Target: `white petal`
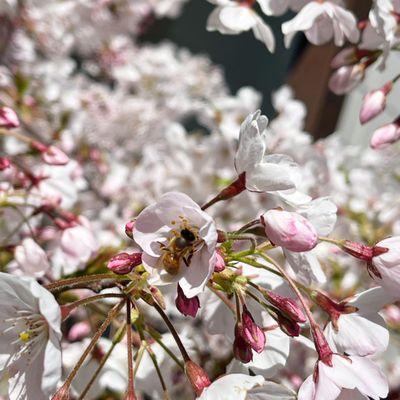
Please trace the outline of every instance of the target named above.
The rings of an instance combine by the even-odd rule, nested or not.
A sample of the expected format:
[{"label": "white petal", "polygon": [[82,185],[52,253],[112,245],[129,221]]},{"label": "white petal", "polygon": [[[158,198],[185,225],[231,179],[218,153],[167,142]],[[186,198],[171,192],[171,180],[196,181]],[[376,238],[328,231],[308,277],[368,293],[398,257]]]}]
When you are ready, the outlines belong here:
[{"label": "white petal", "polygon": [[246,31],[252,28],[256,24],[256,20],[254,11],[247,7],[237,5],[239,6],[228,6],[223,8],[220,13],[219,18],[222,24],[230,30],[239,32]]},{"label": "white petal", "polygon": [[377,314],[371,315],[367,318],[354,313],[349,315],[344,314],[339,317],[338,324],[339,332],[335,331],[330,322],[327,327],[327,333],[334,341],[339,352],[351,355],[357,355],[362,356],[371,355],[385,351],[389,342],[389,332],[385,327],[385,323],[382,317]]},{"label": "white petal", "polygon": [[325,236],[331,233],[333,229],[337,219],[337,208],[335,204],[327,198],[319,198],[310,202],[309,204],[299,208],[298,212],[308,219],[313,225],[317,231],[320,236]]},{"label": "white petal", "polygon": [[271,382],[265,382],[264,384],[255,388],[251,389],[248,393],[246,400],[296,400],[296,393],[282,385]]},{"label": "white petal", "polygon": [[230,374],[222,377],[213,382],[212,385],[205,389],[201,395],[198,400],[245,400],[247,395],[247,391],[255,386],[264,384],[265,379],[261,376],[250,376],[242,374]]},{"label": "white petal", "polygon": [[264,14],[277,16],[282,14],[287,10],[289,2],[288,0],[257,0],[257,1],[260,6],[260,7]]},{"label": "white petal", "polygon": [[248,115],[245,120],[241,125],[240,129],[238,149],[235,156],[235,167],[238,174],[247,171],[262,160],[265,150],[265,145],[263,137],[264,131],[267,125],[268,121],[266,117],[261,115],[259,110],[254,113]]},{"label": "white petal", "polygon": [[297,279],[301,282],[306,285],[310,285],[314,283],[322,283],[326,282],[326,277],[316,256],[311,252],[301,253],[284,250],[285,258],[296,274]]},{"label": "white petal", "polygon": [[261,20],[261,18],[258,18],[258,20],[257,24],[253,27],[253,31],[256,38],[262,42],[264,43],[267,48],[271,53],[274,52],[275,48],[275,39],[272,31],[270,27]]}]

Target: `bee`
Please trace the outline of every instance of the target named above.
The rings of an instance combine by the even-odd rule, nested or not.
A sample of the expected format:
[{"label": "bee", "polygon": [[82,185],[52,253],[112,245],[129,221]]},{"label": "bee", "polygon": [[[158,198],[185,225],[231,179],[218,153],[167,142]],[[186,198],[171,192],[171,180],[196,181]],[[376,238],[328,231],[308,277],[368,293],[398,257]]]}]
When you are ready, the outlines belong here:
[{"label": "bee", "polygon": [[184,228],[179,231],[174,231],[174,236],[167,245],[161,244],[163,253],[160,260],[161,264],[168,273],[172,275],[177,275],[180,269],[181,259],[188,268],[194,253],[197,249],[200,242],[196,234],[187,228]]}]

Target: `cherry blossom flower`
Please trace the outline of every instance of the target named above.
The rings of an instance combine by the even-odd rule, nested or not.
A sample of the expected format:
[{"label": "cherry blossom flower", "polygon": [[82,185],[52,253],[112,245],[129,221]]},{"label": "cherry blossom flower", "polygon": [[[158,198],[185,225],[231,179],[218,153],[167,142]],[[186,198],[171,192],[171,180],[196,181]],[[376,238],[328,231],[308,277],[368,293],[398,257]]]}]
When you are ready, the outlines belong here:
[{"label": "cherry blossom flower", "polygon": [[[210,31],[218,30],[221,34],[237,34],[252,29],[254,34],[257,39],[263,42],[270,52],[273,52],[275,47],[275,40],[271,29],[253,9],[252,11],[253,0],[248,0],[239,2],[230,0],[207,0],[217,6],[210,15],[207,22],[207,29]],[[261,7],[263,7],[264,0],[257,0]]]},{"label": "cherry blossom flower", "polygon": [[82,265],[95,255],[99,248],[99,243],[90,227],[91,226],[78,225],[71,227],[64,230],[61,236],[60,245],[62,250],[70,261],[78,266]]},{"label": "cherry blossom flower", "polygon": [[[400,275],[400,249],[399,245],[400,241],[400,237],[394,236],[383,240],[377,243],[376,247],[388,250],[372,258],[372,265],[376,270],[378,275],[377,278],[380,284],[388,290],[399,299]],[[373,269],[371,273],[375,273]]]},{"label": "cherry blossom flower", "polygon": [[311,1],[291,20],[282,24],[282,31],[285,36],[285,44],[289,46],[296,32],[300,31],[304,31],[307,38],[311,43],[318,45],[326,43],[334,37],[335,44],[339,46],[343,45],[345,38],[354,43],[358,41],[359,37],[359,33],[356,19],[352,13],[332,1]]},{"label": "cherry blossom flower", "polygon": [[10,400],[46,400],[54,392],[61,377],[61,351],[60,347],[61,333],[60,327],[61,321],[61,315],[59,306],[53,296],[33,279],[24,277],[17,277],[0,272],[0,297],[2,306],[0,312],[0,317],[2,325],[2,334],[0,338],[0,367],[1,375],[8,374],[8,391]]},{"label": "cherry blossom flower", "polygon": [[[340,307],[335,307],[331,308],[331,322],[328,323],[325,329],[326,338],[331,341],[339,352],[351,355],[365,356],[378,354],[386,350],[389,342],[389,334],[384,320],[378,313],[384,306],[392,300],[385,290],[380,287],[367,290],[348,300],[340,303]],[[346,311],[347,307],[351,311]]]},{"label": "cherry blossom flower", "polygon": [[36,277],[36,278],[43,277],[51,268],[46,252],[31,238],[25,238],[15,249],[14,254],[16,263],[10,263],[8,267],[14,274]]},{"label": "cherry blossom flower", "polygon": [[222,400],[226,399],[245,400],[251,398],[247,396],[249,390],[264,383],[265,379],[261,375],[254,376],[250,376],[242,374],[232,374],[223,376],[215,381],[208,387],[205,388],[202,393],[196,400]]},{"label": "cherry blossom flower", "polygon": [[245,173],[245,184],[247,189],[251,191],[262,192],[280,191],[295,188],[298,179],[297,172],[297,165],[293,162],[291,158],[280,154],[276,154],[266,155],[266,149],[265,138],[268,119],[258,111],[254,113],[248,115],[246,119],[242,124],[240,129],[239,144],[237,152],[235,156],[235,167],[239,176]]},{"label": "cherry blossom flower", "polygon": [[338,398],[343,389],[353,390],[356,394],[359,392],[366,397],[378,400],[381,398],[385,398],[388,392],[388,385],[385,377],[379,367],[366,357],[352,356],[348,357],[335,354],[332,355],[332,366],[326,365],[323,361],[318,361],[315,370],[314,375],[310,375],[304,382],[300,388],[298,395],[298,400],[315,400],[319,399],[330,400],[334,400]]},{"label": "cherry blossom flower", "polygon": [[134,225],[133,235],[134,239],[143,251],[143,265],[151,275],[149,282],[156,285],[163,285],[178,282],[187,298],[191,298],[201,293],[214,269],[215,261],[215,248],[217,241],[217,234],[214,222],[211,217],[201,210],[199,206],[185,194],[176,192],[171,192],[163,195],[157,203],[148,207],[139,214]]}]

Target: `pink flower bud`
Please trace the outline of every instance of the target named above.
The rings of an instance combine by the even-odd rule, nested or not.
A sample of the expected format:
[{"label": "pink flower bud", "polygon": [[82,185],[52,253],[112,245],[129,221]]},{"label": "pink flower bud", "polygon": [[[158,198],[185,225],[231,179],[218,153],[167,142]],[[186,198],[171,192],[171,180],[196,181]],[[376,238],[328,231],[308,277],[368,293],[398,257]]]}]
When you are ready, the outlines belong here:
[{"label": "pink flower bud", "polygon": [[351,65],[356,63],[358,60],[356,54],[356,49],[353,47],[349,47],[341,50],[335,55],[331,62],[331,68],[333,69],[337,69],[343,66]]},{"label": "pink flower bud", "polygon": [[7,129],[15,128],[19,127],[20,123],[17,115],[14,110],[8,107],[4,106],[5,107],[0,107],[0,128],[9,128]]},{"label": "pink flower bud", "polygon": [[313,225],[304,217],[297,213],[278,210],[268,210],[261,218],[261,222],[264,226],[265,232],[269,240],[274,244],[295,252],[302,252],[311,250],[317,245],[318,239],[317,233]]},{"label": "pink flower bud", "polygon": [[41,153],[42,160],[47,164],[52,165],[66,165],[69,161],[69,157],[65,153],[55,146],[52,145],[48,146],[40,142],[36,141],[31,141],[31,147]]},{"label": "pink flower bud", "polygon": [[243,338],[241,332],[241,327],[237,325],[235,327],[235,337],[233,345],[233,353],[235,358],[243,363],[247,363],[253,360],[252,348],[251,347]]},{"label": "pink flower bud", "polygon": [[203,390],[207,387],[211,385],[211,382],[206,372],[197,364],[190,360],[185,362],[185,373],[188,379],[191,384],[193,389],[197,396],[200,396]]},{"label": "pink flower bud", "polygon": [[193,297],[191,298],[187,298],[184,293],[179,284],[177,286],[177,296],[175,300],[175,303],[177,308],[184,316],[188,316],[188,315],[194,318],[196,315],[200,306],[200,304],[198,296]]},{"label": "pink flower bud", "polygon": [[69,157],[62,151],[58,148],[52,145],[48,147],[47,147],[46,151],[42,153],[42,158],[44,162],[50,165],[59,165],[57,166],[66,165],[69,161]]},{"label": "pink flower bud", "polygon": [[71,341],[77,341],[81,340],[86,337],[90,334],[91,330],[90,324],[86,321],[82,321],[77,323],[72,326],[68,333],[68,340]]},{"label": "pink flower bud", "polygon": [[5,169],[9,168],[11,164],[9,159],[5,157],[0,157],[0,171],[4,171]]},{"label": "pink flower bud", "polygon": [[116,274],[120,275],[124,275],[130,273],[134,267],[139,266],[142,262],[142,253],[134,253],[130,254],[126,253],[119,253],[111,258],[108,263],[107,266],[108,269]]},{"label": "pink flower bud", "polygon": [[387,124],[379,128],[374,132],[370,142],[370,146],[374,149],[383,149],[394,143],[400,139],[400,123],[398,119],[395,122]]},{"label": "pink flower bud", "polygon": [[336,70],[332,75],[329,82],[329,87],[335,94],[340,95],[344,94],[350,91],[364,78],[365,72],[365,67],[362,63],[350,66],[343,66]]},{"label": "pink flower bud", "polygon": [[386,101],[387,95],[392,88],[392,82],[390,82],[378,90],[374,90],[366,94],[364,98],[360,113],[360,121],[362,125],[374,118],[382,112],[383,112],[386,107]]},{"label": "pink flower bud", "polygon": [[127,222],[125,226],[125,232],[128,237],[132,239],[133,239],[133,230],[135,222],[136,221],[132,221],[134,220]]},{"label": "pink flower bud", "polygon": [[275,306],[285,314],[291,319],[296,322],[302,323],[306,322],[306,318],[302,310],[299,306],[294,299],[282,296],[276,293],[271,291],[267,291],[266,293],[268,300],[271,304]]},{"label": "pink flower bud", "polygon": [[258,353],[261,353],[264,349],[266,341],[265,335],[262,329],[255,323],[253,318],[251,314],[248,310],[244,304],[243,308],[241,325],[241,329],[240,333],[244,340],[250,345],[252,349]]},{"label": "pink flower bud", "polygon": [[214,272],[222,272],[225,268],[225,261],[223,257],[220,252],[220,251],[217,250],[216,253],[216,260],[214,268]]}]

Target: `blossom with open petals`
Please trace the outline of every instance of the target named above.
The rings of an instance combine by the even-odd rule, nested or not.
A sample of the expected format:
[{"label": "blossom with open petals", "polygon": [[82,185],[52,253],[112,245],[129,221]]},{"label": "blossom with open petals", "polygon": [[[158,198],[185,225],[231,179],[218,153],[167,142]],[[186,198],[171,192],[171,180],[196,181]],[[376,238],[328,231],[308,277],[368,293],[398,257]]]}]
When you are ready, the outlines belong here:
[{"label": "blossom with open petals", "polygon": [[151,275],[149,280],[150,284],[160,285],[178,282],[187,298],[191,298],[198,295],[202,291],[214,269],[215,263],[215,248],[217,241],[217,232],[213,219],[207,214],[192,200],[186,194],[175,192],[170,192],[163,195],[157,203],[149,206],[140,213],[136,220],[133,231],[133,238],[143,250],[142,261],[145,268]]},{"label": "blossom with open petals", "polygon": [[336,400],[344,389],[353,390],[356,395],[359,391],[364,396],[377,400],[381,398],[385,398],[388,392],[388,384],[386,379],[379,367],[366,357],[353,356],[349,357],[333,354],[332,357],[332,366],[328,366],[321,361],[318,361],[315,372],[306,379],[300,389],[298,395],[298,400]]},{"label": "blossom with open petals", "polygon": [[297,170],[297,165],[290,157],[280,154],[266,154],[265,136],[268,120],[266,116],[261,115],[259,110],[254,113],[249,114],[242,124],[240,129],[239,144],[237,152],[235,156],[235,167],[239,176],[245,173],[245,186],[249,191],[264,192],[286,190],[295,188],[298,179]]},{"label": "blossom with open petals", "polygon": [[18,277],[0,272],[0,318],[1,324],[0,347],[0,377],[8,376],[8,392],[10,400],[47,400],[55,390],[61,376],[61,350],[60,346],[61,334],[61,315],[59,306],[52,294],[37,283],[33,278]]}]

